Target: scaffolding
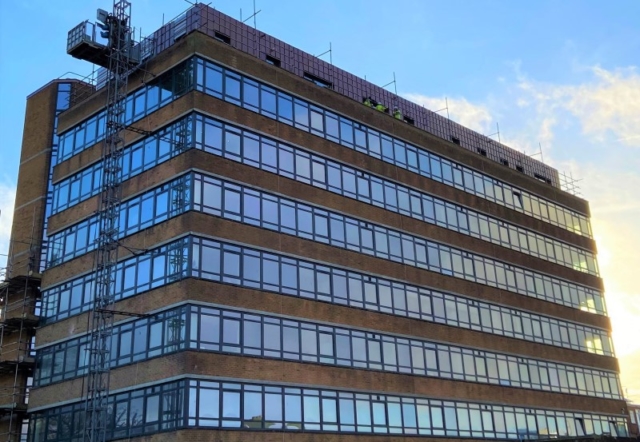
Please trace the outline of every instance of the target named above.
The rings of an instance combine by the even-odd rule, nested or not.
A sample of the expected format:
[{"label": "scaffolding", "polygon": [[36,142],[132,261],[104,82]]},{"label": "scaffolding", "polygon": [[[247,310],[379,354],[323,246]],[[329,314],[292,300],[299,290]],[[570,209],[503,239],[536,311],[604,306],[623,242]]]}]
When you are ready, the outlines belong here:
[{"label": "scaffolding", "polygon": [[[77,58],[86,60],[105,68],[102,82],[106,82],[107,93],[105,138],[102,154],[103,169],[98,214],[98,233],[94,263],[95,283],[93,301],[93,309],[89,317],[89,331],[90,335],[88,376],[86,380],[85,401],[84,440],[92,442],[105,442],[108,425],[108,413],[110,381],[110,350],[115,310],[115,274],[118,258],[119,241],[118,236],[118,223],[121,199],[121,159],[127,127],[125,120],[126,97],[129,75],[139,67],[140,51],[144,49],[143,44],[135,45],[132,38],[131,17],[131,4],[126,0],[114,0],[112,13],[98,9],[97,15],[98,23],[93,24],[86,21],[75,27],[68,33],[67,52]],[[88,91],[95,90],[95,86],[89,84]]]},{"label": "scaffolding", "polygon": [[33,275],[36,251],[30,246],[28,262],[28,270],[27,274],[7,278],[0,286],[0,298],[2,302],[0,309],[0,420],[3,424],[0,439],[9,442],[21,441],[26,437],[28,426],[27,411],[29,392],[33,382],[33,372],[35,365],[35,330],[38,325],[41,305],[40,288],[40,278]]},{"label": "scaffolding", "polygon": [[582,197],[582,194],[579,183],[582,179],[575,178],[571,172],[567,173],[563,172],[558,172],[559,176],[560,183],[561,189],[575,196]]}]

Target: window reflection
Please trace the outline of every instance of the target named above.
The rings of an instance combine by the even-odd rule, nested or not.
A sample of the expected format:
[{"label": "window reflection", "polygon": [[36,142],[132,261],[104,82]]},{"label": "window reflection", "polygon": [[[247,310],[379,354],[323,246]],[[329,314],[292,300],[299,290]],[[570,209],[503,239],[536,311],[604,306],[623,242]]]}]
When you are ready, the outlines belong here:
[{"label": "window reflection", "polygon": [[[284,387],[273,385],[242,384],[234,382],[221,383],[202,380],[184,380],[131,391],[112,396],[108,411],[116,417],[115,425],[107,430],[107,437],[112,438],[154,433],[162,429],[181,427],[242,427],[245,431],[267,429],[304,430],[315,431],[377,433],[399,433],[443,436],[466,437],[509,439],[520,439],[524,436],[535,438],[577,436],[589,433],[627,436],[626,418],[551,410],[523,409],[515,407],[459,402],[446,402],[425,398],[387,396],[375,394]],[[63,407],[51,408],[33,413],[30,423],[29,442],[40,442],[47,433],[47,440],[62,442],[74,440],[82,435],[82,424],[62,431],[58,425],[62,418],[80,421],[84,408],[83,403],[76,403]],[[162,415],[156,411],[160,394],[164,398]],[[181,407],[187,395],[190,407]],[[263,417],[262,401],[266,404]],[[146,404],[146,414],[142,408],[142,404]],[[222,420],[217,412],[222,409]]]},{"label": "window reflection", "polygon": [[[175,216],[190,209],[190,174],[187,174],[168,183],[148,191],[141,195],[132,198],[122,203],[120,208],[119,237],[123,237],[134,233],[147,226],[148,216],[151,207],[155,206],[154,223],[165,221],[170,216]],[[95,249],[98,232],[98,216],[93,216],[73,226],[49,236],[50,246],[47,252],[47,263],[48,267],[57,265]],[[142,204],[146,208],[142,212],[140,209]]]},{"label": "window reflection", "polygon": [[[240,418],[240,393],[235,391],[223,391],[222,398],[223,396],[222,406],[222,418]],[[232,426],[237,426],[228,421],[227,422]]]},{"label": "window reflection", "polygon": [[[337,119],[334,114],[292,97],[287,94],[244,77],[199,58],[197,62],[200,66],[207,66],[206,73],[215,72],[215,76],[223,75],[231,79],[241,78],[244,83],[259,87],[269,97],[279,96],[277,109],[271,97],[263,106],[263,114],[332,140],[348,147],[359,149],[375,157],[380,157],[380,140],[382,140],[383,159],[435,179],[517,210],[523,210],[528,214],[581,234],[590,235],[588,222],[584,216],[572,214],[566,209],[519,190],[515,191],[508,185],[456,164],[398,140],[380,134],[376,131],[340,116],[340,137],[337,131]],[[241,104],[237,100],[237,95],[234,91],[223,98],[255,111],[255,102],[250,99]],[[208,93],[218,96],[223,92],[221,88]],[[323,113],[326,126],[323,132]],[[291,101],[295,102],[293,115]],[[566,222],[565,217],[572,221]]]},{"label": "window reflection", "polygon": [[[113,367],[186,348],[261,356],[406,373],[512,386],[609,398],[620,398],[620,389],[615,373],[592,370],[544,361],[498,354],[417,340],[410,340],[389,335],[372,334],[350,329],[297,321],[208,307],[187,306],[170,310],[156,316],[153,320],[143,319],[114,327]],[[38,367],[35,378],[35,385],[40,386],[63,379],[70,379],[83,373],[87,365],[84,349],[88,337],[83,337],[42,349],[37,353]],[[289,337],[281,353],[280,337],[282,333]],[[303,346],[298,347],[298,337],[301,333]],[[190,330],[185,329],[188,316]],[[147,349],[146,335],[150,336]],[[132,330],[136,331],[132,342]]]},{"label": "window reflection", "polygon": [[[134,93],[125,98],[125,124],[130,124],[156,110],[159,106],[163,106],[185,93],[193,87],[194,59],[182,63],[156,78]],[[105,129],[106,111],[103,110],[96,115],[90,118],[61,134],[57,161],[61,162],[87,148],[104,138]]]},{"label": "window reflection", "polygon": [[[242,213],[239,218],[235,209],[222,211],[221,216],[232,219],[238,219],[267,228],[366,253],[383,258],[433,270],[445,274],[452,274],[452,262],[469,261],[469,268],[464,264],[464,274],[454,276],[505,289],[529,296],[544,297],[555,302],[571,305],[579,305],[579,300],[567,299],[556,293],[562,287],[573,290],[582,296],[597,298],[601,296],[590,289],[576,284],[523,269],[425,240],[415,236],[395,231],[337,214],[330,213],[329,238],[324,237],[327,227],[321,227],[319,235],[313,222],[313,218],[322,219],[321,215],[316,216],[322,209],[291,201],[201,175],[196,175],[196,187],[204,186],[200,192],[206,193],[208,188],[216,188],[216,196],[212,201],[219,197],[227,204],[229,200],[233,201],[232,206],[239,208],[245,198],[258,196],[279,206],[280,223],[276,225],[252,218],[248,220]],[[505,285],[513,272],[517,272],[516,285],[511,287]],[[301,281],[305,290],[314,290],[310,287],[314,282],[303,277]],[[196,210],[211,212],[206,206],[196,203]],[[219,196],[218,188],[222,188],[222,195]],[[375,235],[371,236],[370,231],[374,231]]]},{"label": "window reflection", "polygon": [[[386,299],[386,289],[391,283],[382,279],[324,266],[319,273],[331,280],[330,286],[340,288],[338,293],[331,294],[322,300],[378,311],[384,309],[394,315],[415,317],[430,321],[441,322],[455,326],[482,330],[489,333],[501,334],[531,341],[539,341],[543,338],[539,322],[551,323],[552,339],[544,342],[569,348],[586,349],[586,339],[602,332],[574,324],[534,315],[457,296],[445,295],[438,292],[393,282],[393,298]],[[152,288],[185,274],[172,257],[169,261],[162,257],[166,254],[174,255],[178,251],[184,255],[184,261],[194,263],[194,275],[201,275],[207,279],[220,280],[221,243],[206,241],[201,248],[199,240],[195,239],[194,251],[190,260],[186,254],[188,250],[182,241],[148,252],[154,257],[153,266],[144,265],[149,256],[142,255],[120,263],[118,269],[127,269],[138,262],[143,263],[140,268],[152,275]],[[262,273],[263,281],[255,280],[252,275],[246,286],[298,296],[296,279],[298,265],[302,265],[307,269],[316,269],[315,265],[256,251],[246,248],[232,247],[233,252],[243,259],[261,259],[261,267],[269,270]],[[44,319],[47,323],[89,309],[91,305],[91,299],[85,296],[78,308],[82,293],[91,293],[92,275],[88,275],[43,291]],[[523,326],[518,329],[499,329],[492,322],[492,311],[500,311],[503,317],[517,319]],[[285,329],[283,339],[287,351],[298,352],[298,332]],[[133,286],[125,291],[116,291],[116,299],[131,296],[149,288]],[[353,358],[360,361],[367,351],[357,342],[353,346]],[[577,383],[593,391],[593,381],[587,377],[578,377]],[[601,338],[602,352],[610,352],[610,339],[606,334]],[[284,286],[276,285],[281,274],[293,276]],[[468,307],[472,313],[472,323],[465,322],[463,314]],[[268,333],[265,338],[274,350],[278,348],[277,338],[271,340]],[[161,333],[151,335],[151,345],[156,347],[161,344],[157,338]],[[206,328],[200,332],[204,342],[217,337],[208,337]],[[450,306],[446,312],[442,307],[445,296]],[[208,263],[201,272],[197,270],[200,262]],[[618,386],[612,383],[612,389],[618,392]],[[72,297],[70,293],[77,293],[78,298]],[[319,287],[317,297],[323,293]],[[364,291],[368,302],[364,303]],[[339,341],[337,349],[341,351]],[[427,357],[427,366],[431,359]]]}]

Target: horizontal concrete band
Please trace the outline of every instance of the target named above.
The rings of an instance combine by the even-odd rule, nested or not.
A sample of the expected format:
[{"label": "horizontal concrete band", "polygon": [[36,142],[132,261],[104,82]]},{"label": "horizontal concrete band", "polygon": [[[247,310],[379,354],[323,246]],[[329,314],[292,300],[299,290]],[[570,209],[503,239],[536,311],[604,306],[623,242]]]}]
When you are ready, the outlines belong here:
[{"label": "horizontal concrete band", "polygon": [[[422,396],[437,399],[462,400],[473,402],[486,402],[487,398],[491,398],[490,402],[513,406],[563,409],[599,413],[618,413],[624,401],[536,391],[454,380],[450,380],[377,371],[337,367],[296,362],[191,351],[186,351],[145,361],[111,370],[110,387],[113,391],[187,374],[272,382],[296,384],[339,389],[351,389],[401,395],[405,394]],[[82,377],[73,380],[35,389],[29,406],[37,408],[82,397]]]},{"label": "horizontal concrete band", "polygon": [[[372,173],[426,192],[438,197],[523,227],[577,246],[595,252],[595,241],[576,234],[472,194],[433,180],[316,136],[215,98],[193,90],[133,125],[151,131],[162,127],[193,110],[198,110],[216,117],[221,114],[231,123],[254,130],[259,127],[261,133],[318,153]],[[54,167],[54,183],[81,170],[100,159],[103,143],[100,142]],[[142,138],[139,134],[128,132],[125,138],[127,143],[133,143]]]},{"label": "horizontal concrete band", "polygon": [[[197,301],[225,305],[242,309],[295,317],[304,320],[326,322],[359,328],[374,329],[386,333],[397,334],[474,348],[553,361],[618,372],[617,360],[613,358],[496,335],[414,319],[283,295],[235,286],[190,278],[118,302],[115,306],[115,310],[136,313],[144,313],[186,301]],[[46,326],[39,330],[38,339],[38,346],[45,346],[87,331],[87,312]]]},{"label": "horizontal concrete band", "polygon": [[[347,268],[366,273],[408,282],[408,283],[491,302],[604,329],[609,329],[609,318],[592,314],[573,308],[525,296],[458,278],[398,263],[288,235],[192,211],[181,215],[123,239],[120,257],[123,259],[131,253],[126,249],[141,250],[148,249],[182,235],[187,232],[192,232],[270,250]],[[91,252],[52,268],[44,274],[42,285],[43,290],[93,269],[95,252]]]},{"label": "horizontal concrete band", "polygon": [[[456,247],[462,250],[497,259],[503,262],[598,289],[602,291],[602,280],[597,277],[536,257],[477,238],[407,216],[396,213],[291,179],[220,157],[198,150],[192,149],[126,181],[122,187],[123,198],[131,197],[170,180],[178,174],[194,169],[260,188],[267,192],[275,193],[370,222]],[[81,219],[94,215],[101,196],[95,196],[50,218],[49,225],[49,235],[76,223]]]}]

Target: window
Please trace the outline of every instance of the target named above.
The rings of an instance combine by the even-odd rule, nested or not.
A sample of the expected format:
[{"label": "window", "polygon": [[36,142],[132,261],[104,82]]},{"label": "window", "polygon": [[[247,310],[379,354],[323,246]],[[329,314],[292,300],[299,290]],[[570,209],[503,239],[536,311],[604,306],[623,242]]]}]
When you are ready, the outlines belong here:
[{"label": "window", "polygon": [[[344,390],[304,389],[288,386],[189,379],[185,379],[119,393],[110,397],[107,413],[116,417],[116,425],[107,429],[107,438],[130,437],[155,433],[161,428],[190,427],[241,428],[246,431],[273,429],[288,431],[310,430],[335,432],[393,434],[401,433],[439,436],[448,435],[495,439],[494,426],[503,439],[520,439],[526,435],[538,436],[546,426],[553,435],[564,437],[576,434],[575,425],[568,429],[564,423],[575,417],[573,413],[556,410],[517,409],[512,407],[460,402],[446,402],[426,397],[399,397]],[[32,414],[29,431],[31,442],[43,440],[62,442],[82,433],[81,417],[84,412],[84,403],[79,402],[38,411]],[[625,419],[584,413],[580,419],[587,428],[587,433],[627,435]],[[79,424],[60,428],[56,423],[66,421]]]},{"label": "window", "polygon": [[214,34],[214,38],[217,40],[229,45],[231,44],[231,38],[228,36],[219,32],[215,31]]},{"label": "window", "polygon": [[[337,328],[290,318],[286,320],[270,316],[194,305],[187,305],[156,314],[152,319],[144,318],[114,327],[114,340],[117,344],[111,360],[112,368],[131,362],[131,354],[138,361],[188,348],[202,351],[227,352],[283,359],[301,360],[395,372],[399,371],[425,376],[425,356],[430,376],[455,378],[478,382],[491,382],[475,376],[486,376],[488,364],[490,376],[495,377],[498,371],[491,372],[492,363],[499,359],[501,380],[507,385],[517,385],[520,381],[529,383],[529,371],[534,379],[533,389],[565,392],[566,383],[552,383],[547,376],[542,379],[537,375],[539,367],[551,367],[554,374],[559,372],[563,380],[565,372],[572,375],[576,368],[523,358],[516,360],[510,356],[413,339],[409,350],[409,340],[392,335],[374,335],[347,328]],[[86,358],[84,350],[87,340],[86,335],[63,343],[43,348],[38,352],[37,363],[42,367],[37,373],[36,385],[43,386],[55,381],[74,378],[84,373],[87,363],[77,357]],[[575,390],[575,382],[569,381],[574,393],[600,397],[620,397],[619,388],[615,387],[612,396],[607,386],[606,392],[595,391],[592,385],[587,392]],[[455,324],[455,299],[449,296],[446,302],[447,316],[454,318],[446,323]],[[403,292],[394,286],[394,306],[404,304],[398,298]],[[190,335],[186,336],[186,318],[190,318]],[[258,255],[244,252],[245,257],[254,261]],[[281,353],[281,336],[283,336],[285,353]],[[596,376],[608,379],[599,372],[594,372]],[[371,301],[376,303],[374,291]],[[460,310],[461,317],[467,310]],[[436,364],[436,358],[440,359],[440,365]],[[52,364],[55,370],[51,373]]]},{"label": "window", "polygon": [[541,181],[546,183],[547,181],[551,182],[547,178],[540,174],[536,173],[534,173],[534,177],[540,181]]},{"label": "window", "polygon": [[332,83],[328,81],[314,75],[307,72],[304,72],[303,78],[312,82],[318,86],[331,89],[333,87]]},{"label": "window", "polygon": [[[393,314],[418,317],[428,321],[437,321],[465,328],[476,328],[480,326],[478,310],[489,312],[497,308],[494,328],[486,328],[487,333],[508,334],[507,324],[515,323],[516,311],[483,303],[475,303],[468,316],[465,298],[447,296],[447,315],[442,294],[403,284],[392,284],[388,281],[351,272],[348,285],[343,279],[344,271],[329,267],[318,268],[315,264],[294,260],[283,261],[278,255],[266,254],[246,248],[192,238],[197,243],[192,261],[193,275],[213,280],[240,284],[247,287],[258,287],[300,297],[308,284],[310,288],[304,295],[332,302],[362,307],[362,292],[367,293],[365,308],[375,310],[383,307]],[[144,255],[122,262],[128,286],[118,288],[116,299],[121,299],[149,289],[149,280],[155,288],[183,275],[181,267],[175,266],[175,259],[167,259],[160,253],[151,250],[154,266],[149,265],[149,255]],[[43,295],[47,320],[61,318],[87,310],[91,305],[90,299],[81,300],[80,295],[70,297],[67,287],[75,287],[81,280],[83,284],[91,284],[91,278],[84,278],[45,291]],[[584,342],[577,339],[568,342],[566,338],[541,335],[541,331],[534,333],[531,328],[531,314],[523,318],[524,339],[544,342],[558,346],[585,350]],[[418,292],[422,293],[420,302],[422,313],[409,295]],[[534,321],[539,331],[541,318],[547,323],[548,319],[534,316]],[[491,326],[491,315],[481,321],[486,326]],[[568,323],[564,325],[575,333],[576,325]],[[332,286],[341,288],[332,292],[326,288]],[[504,326],[497,313],[506,318]],[[91,292],[78,288],[74,293]],[[601,332],[591,328],[590,335]],[[177,250],[173,245],[164,250]],[[433,308],[436,312],[437,318],[432,317]],[[616,396],[619,388],[616,382],[615,387]],[[226,271],[224,276],[220,274],[222,268]],[[580,332],[584,334],[584,327],[579,327]],[[279,275],[283,275],[284,280],[280,282]],[[297,277],[299,273],[301,278],[299,284]],[[411,312],[407,311],[407,306],[411,307]]]},{"label": "window", "polygon": [[269,55],[266,55],[266,62],[272,65],[277,67],[281,67],[281,61],[278,59]]},{"label": "window", "polygon": [[513,196],[514,204],[518,207],[522,208],[523,206],[522,197],[520,193],[514,191],[512,192]]}]

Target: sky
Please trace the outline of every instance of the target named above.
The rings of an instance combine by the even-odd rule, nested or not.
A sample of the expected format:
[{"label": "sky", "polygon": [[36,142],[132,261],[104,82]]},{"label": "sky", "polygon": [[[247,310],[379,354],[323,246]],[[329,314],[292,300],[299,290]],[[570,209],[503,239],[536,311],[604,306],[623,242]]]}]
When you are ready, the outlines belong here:
[{"label": "sky", "polygon": [[[391,82],[395,74],[398,93],[435,111],[444,107],[446,97],[451,118],[483,134],[494,134],[498,123],[501,141],[571,175],[590,204],[600,267],[604,281],[616,352],[620,362],[622,382],[628,397],[640,404],[640,286],[636,272],[640,265],[640,133],[640,5],[637,0],[579,0],[500,1],[496,0],[306,0],[256,0],[257,28],[316,56],[332,48],[332,63],[381,86]],[[0,2],[0,125],[0,267],[5,264],[19,161],[26,96],[54,78],[89,74],[92,66],[66,55],[66,32],[85,19],[94,20],[96,8],[111,9],[110,0],[13,0]],[[185,0],[132,0],[133,25],[145,36],[189,7]],[[210,5],[236,18],[247,17],[253,13],[253,0],[213,0]]]}]

